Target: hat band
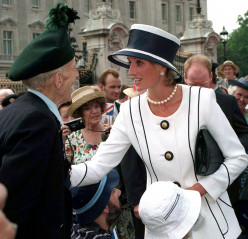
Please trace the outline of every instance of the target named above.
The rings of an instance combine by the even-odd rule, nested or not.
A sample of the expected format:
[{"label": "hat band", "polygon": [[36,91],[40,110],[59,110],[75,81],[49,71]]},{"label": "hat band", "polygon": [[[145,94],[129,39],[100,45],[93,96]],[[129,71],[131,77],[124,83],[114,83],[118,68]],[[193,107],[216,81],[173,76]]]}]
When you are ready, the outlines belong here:
[{"label": "hat band", "polygon": [[171,63],[173,62],[177,51],[179,47],[179,44],[178,44],[174,41],[172,39],[168,39],[159,35],[154,34],[146,31],[138,30],[134,29],[130,31],[130,35],[128,43],[127,48],[131,48],[139,50],[146,52],[148,52],[161,58],[165,59]]},{"label": "hat band", "polygon": [[171,208],[164,218],[165,220],[168,219],[168,218],[171,214],[175,208],[178,203],[178,202],[180,198],[180,194],[177,194],[176,198]]},{"label": "hat band", "polygon": [[101,195],[105,186],[107,180],[107,176],[104,176],[104,177],[100,182],[99,186],[95,194],[91,200],[83,207],[78,209],[75,209],[73,210],[77,213],[75,214],[79,214],[83,213],[89,209],[94,205]]},{"label": "hat band", "polygon": [[[175,68],[170,62],[165,59],[162,58],[158,56],[144,51],[133,49],[125,48],[125,49],[118,51],[118,53],[116,55],[117,56],[122,54],[123,52],[123,56],[124,55],[129,52],[133,52],[138,53],[149,56],[153,58],[158,60],[167,64],[173,69],[175,69]],[[128,62],[123,60],[123,58],[118,57],[118,60],[122,61],[123,63],[127,64]],[[116,56],[114,55],[113,55],[114,58]]]}]

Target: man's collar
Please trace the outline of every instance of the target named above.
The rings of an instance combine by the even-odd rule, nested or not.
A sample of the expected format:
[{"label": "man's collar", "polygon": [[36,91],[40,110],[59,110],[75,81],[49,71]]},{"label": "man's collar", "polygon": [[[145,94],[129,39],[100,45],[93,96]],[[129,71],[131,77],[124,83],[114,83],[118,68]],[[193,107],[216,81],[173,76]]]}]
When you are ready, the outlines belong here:
[{"label": "man's collar", "polygon": [[56,117],[63,127],[63,122],[58,110],[58,109],[55,103],[52,101],[46,96],[40,92],[36,90],[32,89],[28,89],[28,91],[38,96],[41,100],[45,102],[46,106],[47,105],[50,110]]}]

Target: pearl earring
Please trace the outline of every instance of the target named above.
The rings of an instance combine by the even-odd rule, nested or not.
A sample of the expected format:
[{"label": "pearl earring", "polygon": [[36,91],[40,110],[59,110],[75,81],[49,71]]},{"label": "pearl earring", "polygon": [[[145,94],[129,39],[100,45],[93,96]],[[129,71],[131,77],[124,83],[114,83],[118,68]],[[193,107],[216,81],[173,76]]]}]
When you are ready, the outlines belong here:
[{"label": "pearl earring", "polygon": [[164,76],[164,72],[160,72],[160,76]]}]

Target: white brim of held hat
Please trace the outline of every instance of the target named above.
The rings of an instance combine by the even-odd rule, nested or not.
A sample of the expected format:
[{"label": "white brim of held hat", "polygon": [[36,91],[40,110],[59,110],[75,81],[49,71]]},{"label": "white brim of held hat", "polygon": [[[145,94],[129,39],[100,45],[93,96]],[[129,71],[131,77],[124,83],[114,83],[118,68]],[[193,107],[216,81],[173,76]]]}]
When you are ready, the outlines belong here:
[{"label": "white brim of held hat", "polygon": [[[180,189],[184,191],[173,204],[168,214],[164,217],[157,215],[155,206],[151,215],[145,215],[146,211],[149,213],[146,209],[142,214],[142,208],[141,208],[140,215],[142,220],[145,225],[145,239],[182,239],[192,228],[194,224],[197,220],[200,212],[201,206],[201,198],[199,192],[191,190],[186,190]],[[155,202],[150,199],[150,205]],[[150,225],[150,226],[146,224],[149,219]],[[142,205],[141,201],[141,207],[148,205]],[[151,222],[154,220],[154,223]],[[156,227],[156,231],[154,230]]]},{"label": "white brim of held hat", "polygon": [[140,58],[154,62],[169,68],[173,70],[176,73],[175,78],[179,78],[181,76],[177,69],[172,64],[180,45],[180,40],[174,36],[167,32],[161,29],[152,26],[140,24],[135,24],[131,27],[129,39],[127,47],[121,50],[117,51],[112,54],[108,56],[109,61],[126,68],[129,70],[130,64],[127,58],[129,56]]}]

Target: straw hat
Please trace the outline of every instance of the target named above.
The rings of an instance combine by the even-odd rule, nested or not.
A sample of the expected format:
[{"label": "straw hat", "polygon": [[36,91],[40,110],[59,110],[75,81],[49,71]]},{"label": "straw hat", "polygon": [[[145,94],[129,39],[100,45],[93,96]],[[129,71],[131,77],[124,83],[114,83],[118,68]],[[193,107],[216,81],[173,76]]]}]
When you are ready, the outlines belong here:
[{"label": "straw hat", "polygon": [[71,117],[75,111],[80,107],[86,103],[94,99],[100,98],[104,97],[103,98],[107,97],[104,91],[96,90],[98,89],[92,86],[85,86],[78,89],[72,93],[72,103],[68,109],[68,113]]},{"label": "straw hat", "polygon": [[236,64],[235,65],[232,61],[228,60],[226,61],[217,68],[219,72],[223,74],[223,70],[225,66],[232,66],[234,69],[236,75],[240,70],[240,69]]},{"label": "straw hat", "polygon": [[169,182],[159,181],[161,182],[156,182],[149,186],[143,195],[140,201],[139,208],[139,214],[143,223],[145,224],[146,228],[146,239],[181,239],[190,231],[197,220],[200,212],[201,206],[201,197],[199,192],[191,190],[185,190],[179,187],[175,183]]},{"label": "straw hat", "polygon": [[149,25],[139,24],[133,24],[131,27],[128,43],[126,48],[115,52],[108,56],[109,61],[128,69],[130,65],[128,59],[127,61],[127,56],[131,56],[148,60],[155,63],[162,65],[171,69],[176,73],[176,79],[178,79],[182,76],[180,74],[173,64],[173,62],[180,45],[180,40],[173,35],[163,30]]}]

